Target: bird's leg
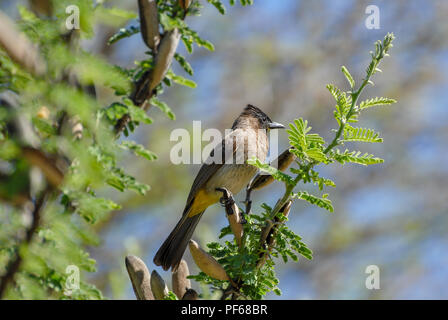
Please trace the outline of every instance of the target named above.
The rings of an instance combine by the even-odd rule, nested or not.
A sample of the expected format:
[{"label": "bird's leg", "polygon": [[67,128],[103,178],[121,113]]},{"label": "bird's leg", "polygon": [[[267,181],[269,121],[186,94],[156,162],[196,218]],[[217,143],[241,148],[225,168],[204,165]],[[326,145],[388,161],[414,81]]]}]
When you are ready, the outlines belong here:
[{"label": "bird's leg", "polygon": [[[246,206],[245,214],[249,215],[251,211],[252,200],[251,199],[251,193],[253,189],[249,187],[246,190],[246,198],[244,202]],[[241,214],[242,216],[242,220],[246,221],[244,217],[243,211]]]},{"label": "bird's leg", "polygon": [[[219,201],[225,208],[227,216],[228,215],[236,214],[235,213],[234,207],[235,201],[231,192],[225,188],[216,188],[216,190],[222,192],[223,194]],[[239,223],[243,224],[247,223],[246,219],[245,219],[243,214],[241,211],[241,222]]]},{"label": "bird's leg", "polygon": [[229,191],[225,188],[216,188],[216,190],[221,192],[224,194],[223,195],[219,200],[220,203],[224,208],[225,206],[226,212],[229,216],[230,215],[234,213],[232,207],[235,202],[233,197],[230,191]]}]

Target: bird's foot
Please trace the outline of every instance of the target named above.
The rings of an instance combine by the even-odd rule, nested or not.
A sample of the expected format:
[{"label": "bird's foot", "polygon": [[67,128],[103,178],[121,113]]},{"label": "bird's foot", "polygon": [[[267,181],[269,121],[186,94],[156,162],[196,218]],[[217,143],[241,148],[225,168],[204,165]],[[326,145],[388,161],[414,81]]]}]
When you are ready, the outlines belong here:
[{"label": "bird's foot", "polygon": [[233,209],[232,207],[235,203],[235,201],[231,192],[225,188],[216,188],[216,190],[221,192],[224,194],[223,195],[219,200],[220,204],[224,207],[225,207],[228,214],[233,214]]}]

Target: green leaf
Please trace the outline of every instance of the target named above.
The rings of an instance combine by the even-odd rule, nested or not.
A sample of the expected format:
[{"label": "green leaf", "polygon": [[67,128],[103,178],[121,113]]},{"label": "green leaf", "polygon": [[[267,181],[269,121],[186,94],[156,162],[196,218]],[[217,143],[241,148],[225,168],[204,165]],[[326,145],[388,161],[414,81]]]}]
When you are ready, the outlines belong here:
[{"label": "green leaf", "polygon": [[76,200],[78,213],[88,222],[93,224],[104,217],[108,213],[113,210],[117,210],[121,208],[119,205],[110,200],[102,198],[96,197],[91,196],[87,194],[81,194]]},{"label": "green leaf", "polygon": [[330,179],[322,177],[319,176],[319,173],[314,170],[311,169],[310,171],[310,175],[309,176],[312,181],[316,184],[317,184],[320,190],[324,190],[323,189],[324,184],[325,186],[336,187],[336,184]]},{"label": "green leaf", "polygon": [[284,182],[288,184],[294,184],[294,181],[292,177],[267,164],[262,163],[259,159],[253,158],[255,159],[251,159],[247,160],[247,163],[256,167],[260,169],[260,170],[269,174],[276,180]]},{"label": "green leaf", "polygon": [[377,133],[372,129],[356,127],[353,127],[347,124],[344,129],[343,140],[345,142],[357,141],[361,142],[378,143],[382,143],[383,139],[379,137],[379,133]]},{"label": "green leaf", "polygon": [[327,199],[328,194],[324,194],[322,198],[317,197],[308,193],[308,192],[304,191],[302,192],[295,193],[291,196],[294,198],[301,199],[325,209],[329,211],[329,212],[333,212],[334,210],[331,200]]},{"label": "green leaf", "polygon": [[162,12],[160,13],[159,14],[159,20],[165,31],[169,31],[175,29],[175,28],[182,29],[187,27],[187,26],[184,21],[183,21],[179,18],[173,18]]},{"label": "green leaf", "polygon": [[171,80],[178,84],[192,88],[196,88],[197,86],[197,85],[193,80],[187,79],[181,76],[175,74],[170,70],[166,73],[166,77]]},{"label": "green leaf", "polygon": [[179,300],[177,296],[171,291],[169,291],[167,295],[165,295],[163,300]]},{"label": "green leaf", "polygon": [[49,135],[54,135],[56,132],[56,128],[54,128],[50,122],[39,118],[37,117],[33,117],[32,120],[33,125],[42,133],[45,133]]},{"label": "green leaf", "polygon": [[[182,29],[180,29],[180,30],[185,45],[190,54],[192,52],[192,48],[188,48],[188,46],[192,43],[190,42],[195,42],[198,46],[203,47],[210,51],[214,51],[214,47],[212,43],[208,41],[201,38],[196,31],[190,29],[190,28],[186,27]],[[190,44],[185,44],[187,43],[185,42],[189,42]]]},{"label": "green leaf", "polygon": [[359,106],[359,109],[362,110],[372,107],[377,106],[388,105],[396,103],[397,101],[393,99],[380,97],[382,98],[377,97],[375,98],[366,100],[361,102]]},{"label": "green leaf", "polygon": [[130,189],[135,191],[141,195],[145,195],[147,191],[151,190],[149,185],[138,182],[134,177],[133,177],[125,173],[122,169],[118,168],[112,168],[110,172],[110,176],[106,182],[111,186],[122,192],[126,190],[126,189]]},{"label": "green leaf", "polygon": [[182,35],[181,39],[184,44],[185,48],[186,48],[187,52],[191,54],[193,51],[193,39],[191,37]]},{"label": "green leaf", "polygon": [[181,66],[189,75],[193,76],[193,70],[191,66],[186,60],[183,56],[177,53],[175,53],[174,57],[175,59]]},{"label": "green leaf", "polygon": [[211,4],[223,15],[226,13],[226,10],[224,6],[221,2],[222,1],[216,0],[207,0],[207,2]]},{"label": "green leaf", "polygon": [[126,105],[127,106],[129,111],[130,117],[133,121],[139,122],[147,124],[150,124],[154,121],[146,114],[145,110],[142,109],[134,105],[132,101],[128,98],[124,98],[123,101]]},{"label": "green leaf", "polygon": [[156,160],[158,156],[154,153],[144,148],[144,146],[136,143],[137,142],[131,141],[122,141],[121,146],[128,150],[133,151],[136,155],[141,156],[145,158],[150,161]]},{"label": "green leaf", "polygon": [[171,120],[175,120],[176,119],[175,115],[172,111],[171,109],[166,103],[159,100],[154,96],[150,99],[150,104],[155,106],[157,107],[168,116]]},{"label": "green leaf", "polygon": [[115,7],[111,7],[107,8],[103,6],[97,6],[94,12],[98,23],[99,23],[115,27],[125,24],[128,20],[137,18],[136,12],[128,11]]},{"label": "green leaf", "polygon": [[289,138],[291,145],[299,149],[300,150],[307,150],[306,131],[307,121],[305,121],[301,118],[298,119],[294,120],[294,122],[289,124],[290,129],[286,130],[289,135]]},{"label": "green leaf", "polygon": [[334,150],[331,155],[332,158],[342,164],[349,162],[350,163],[354,163],[367,166],[368,165],[382,163],[384,162],[384,160],[380,158],[375,157],[372,155],[367,153],[363,154],[359,151],[353,151],[345,150],[342,154],[337,148],[335,152]]},{"label": "green leaf", "polygon": [[331,84],[327,84],[326,88],[327,88],[337,102],[340,98],[343,94],[343,93],[340,89],[335,86]]},{"label": "green leaf", "polygon": [[337,102],[336,107],[338,114],[335,115],[337,120],[344,118],[351,106],[351,100],[352,102],[351,96],[347,96],[346,92],[344,92],[339,89],[335,86],[331,84],[329,84],[326,86],[329,91]]},{"label": "green leaf", "polygon": [[341,70],[344,74],[352,89],[353,87],[354,89],[355,83],[355,82],[352,76],[349,72],[347,68],[344,66],[342,66]]},{"label": "green leaf", "polygon": [[105,109],[105,113],[109,120],[113,121],[116,120],[120,119],[125,115],[128,113],[128,107],[121,103],[115,102]]},{"label": "green leaf", "polygon": [[308,157],[316,161],[321,162],[327,162],[327,158],[323,152],[322,146],[325,142],[323,138],[319,135],[315,133],[307,133],[313,128],[309,126],[307,121],[301,118],[293,120],[295,121],[289,124],[290,129],[286,130],[289,135],[290,144],[294,147],[291,151],[295,155],[300,158]]},{"label": "green leaf", "polygon": [[109,39],[107,43],[110,45],[120,40],[131,36],[140,32],[140,27],[138,26],[131,26],[127,28],[122,28],[116,33],[111,37]]},{"label": "green leaf", "polygon": [[324,162],[324,163],[328,161],[326,156],[321,148],[311,148],[306,151],[306,155],[307,155],[312,159],[319,162]]},{"label": "green leaf", "polygon": [[323,138],[318,134],[312,133],[314,134],[308,134],[307,133],[306,138],[308,145],[315,144],[319,145],[323,145],[325,142]]}]

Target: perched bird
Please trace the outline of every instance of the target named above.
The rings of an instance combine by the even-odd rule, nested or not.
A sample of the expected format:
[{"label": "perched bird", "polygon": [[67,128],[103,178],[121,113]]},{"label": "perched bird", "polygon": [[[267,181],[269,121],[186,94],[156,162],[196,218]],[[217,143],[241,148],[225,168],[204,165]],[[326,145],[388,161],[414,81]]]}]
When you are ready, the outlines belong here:
[{"label": "perched bird", "polygon": [[162,266],[164,270],[172,269],[176,271],[187,245],[197,225],[205,210],[211,205],[219,201],[223,193],[216,189],[225,188],[235,195],[248,184],[251,179],[257,172],[257,168],[245,162],[255,156],[261,161],[265,161],[269,148],[269,144],[267,132],[271,129],[285,128],[280,124],[272,121],[265,113],[255,106],[247,105],[243,111],[234,122],[231,131],[215,148],[200,169],[191,188],[182,217],[155,255],[154,261],[156,265]]}]

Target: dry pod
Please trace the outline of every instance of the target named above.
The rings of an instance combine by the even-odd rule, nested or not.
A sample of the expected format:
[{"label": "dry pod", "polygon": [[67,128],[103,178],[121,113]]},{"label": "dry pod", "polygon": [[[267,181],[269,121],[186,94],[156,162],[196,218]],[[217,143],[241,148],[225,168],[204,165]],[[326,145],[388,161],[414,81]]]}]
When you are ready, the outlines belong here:
[{"label": "dry pod", "polygon": [[157,272],[155,269],[151,274],[150,282],[151,288],[151,290],[156,300],[162,300],[167,296],[169,292],[168,288],[163,279]]},{"label": "dry pod", "polygon": [[199,247],[199,246],[194,240],[190,240],[189,244],[189,248],[192,256],[197,266],[205,273],[209,276],[215,279],[225,281],[230,279],[223,267],[209,254]]},{"label": "dry pod", "polygon": [[[134,91],[132,94],[132,99],[136,105],[140,106],[144,104],[146,100],[150,97],[153,91],[162,80],[163,79],[171,64],[180,39],[180,34],[177,28],[167,32],[166,32],[163,37],[159,46],[158,52],[155,58],[154,68],[145,72],[138,81]],[[116,128],[121,128],[123,124],[117,124]]]},{"label": "dry pod", "polygon": [[177,269],[177,270],[172,273],[172,283],[173,291],[180,300],[186,293],[187,289],[191,287],[191,283],[189,279],[186,278],[189,276],[189,269],[187,264],[185,260],[182,259]]},{"label": "dry pod", "polygon": [[183,10],[187,10],[189,7],[191,3],[191,0],[179,0],[179,4],[180,6]]},{"label": "dry pod", "polygon": [[182,300],[198,300],[198,294],[195,290],[191,289],[187,289],[185,293],[182,298]]},{"label": "dry pod", "polygon": [[146,45],[152,50],[156,50],[157,47],[160,41],[159,24],[156,0],[139,0],[138,2],[140,23],[141,27],[141,32],[142,38]]},{"label": "dry pod", "polygon": [[238,208],[236,204],[233,204],[234,209],[234,213],[226,215],[230,225],[232,231],[235,237],[237,243],[239,247],[241,247],[243,234],[244,230],[243,231],[243,226],[241,220],[241,215]]},{"label": "dry pod", "polygon": [[154,296],[151,290],[151,286],[150,281],[151,277],[147,268],[144,262],[139,258],[135,256],[127,256],[125,260],[126,268],[128,272],[133,288],[135,294],[138,300],[154,300]]},{"label": "dry pod", "polygon": [[155,59],[155,64],[151,77],[149,88],[150,92],[160,83],[168,70],[170,66],[180,39],[180,34],[177,28],[167,32],[166,32],[162,39],[161,43],[159,47],[159,51]]},{"label": "dry pod", "polygon": [[281,214],[282,212],[285,217],[288,217],[292,204],[292,202],[294,201],[290,200],[284,205],[283,206],[280,210]]},{"label": "dry pod", "polygon": [[224,194],[220,201],[225,205],[226,214],[229,224],[234,235],[237,243],[239,247],[241,247],[243,234],[244,230],[243,229],[241,215],[240,211],[233,198],[231,193],[225,188],[217,188],[216,190],[220,191]]}]

